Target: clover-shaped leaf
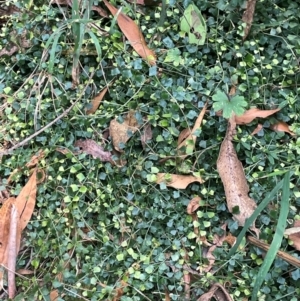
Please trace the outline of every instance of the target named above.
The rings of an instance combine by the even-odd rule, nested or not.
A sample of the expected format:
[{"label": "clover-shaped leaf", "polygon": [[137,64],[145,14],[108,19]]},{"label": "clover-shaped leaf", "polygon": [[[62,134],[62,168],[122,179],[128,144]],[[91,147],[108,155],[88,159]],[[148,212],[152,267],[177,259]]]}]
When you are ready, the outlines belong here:
[{"label": "clover-shaped leaf", "polygon": [[245,97],[237,95],[232,97],[226,94],[225,92],[218,90],[212,97],[212,98],[214,102],[213,107],[215,111],[223,110],[223,117],[226,118],[230,118],[232,114],[233,113],[238,116],[243,114],[247,105],[247,103],[244,98]]}]

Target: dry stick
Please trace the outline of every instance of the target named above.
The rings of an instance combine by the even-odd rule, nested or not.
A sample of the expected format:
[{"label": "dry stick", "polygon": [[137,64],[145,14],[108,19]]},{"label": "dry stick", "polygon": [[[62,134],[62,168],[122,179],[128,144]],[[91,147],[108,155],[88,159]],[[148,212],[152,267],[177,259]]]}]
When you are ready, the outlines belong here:
[{"label": "dry stick", "polygon": [[29,142],[29,141],[43,132],[48,128],[65,116],[69,113],[79,100],[80,98],[77,100],[67,109],[60,115],[48,124],[36,132],[19,143],[18,143],[12,147],[4,151],[0,152],[0,156],[9,154],[12,151],[24,145]]},{"label": "dry stick", "polygon": [[[277,254],[277,256],[281,258],[291,264],[299,268],[300,266],[300,260],[283,251],[278,251]],[[265,251],[268,251],[270,247],[271,246],[254,237],[250,236],[248,236],[247,239],[250,243],[261,249]]]}]

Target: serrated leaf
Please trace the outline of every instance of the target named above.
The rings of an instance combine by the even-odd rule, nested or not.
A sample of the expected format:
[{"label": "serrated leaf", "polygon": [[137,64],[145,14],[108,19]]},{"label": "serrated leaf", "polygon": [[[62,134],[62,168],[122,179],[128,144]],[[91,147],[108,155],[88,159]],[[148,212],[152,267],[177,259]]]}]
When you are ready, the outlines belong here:
[{"label": "serrated leaf", "polygon": [[207,29],[206,23],[202,15],[200,10],[194,5],[196,4],[191,3],[186,9],[182,18],[181,19],[181,23],[180,25],[181,31],[188,33],[189,42],[190,44],[203,45],[205,42],[206,37]]},{"label": "serrated leaf", "polygon": [[219,90],[218,90],[215,95],[211,96],[214,102],[213,107],[215,111],[223,110],[223,117],[226,118],[230,118],[232,114],[233,113],[238,116],[243,114],[247,105],[247,103],[244,98],[245,97],[237,95],[231,98],[228,96],[223,92]]}]

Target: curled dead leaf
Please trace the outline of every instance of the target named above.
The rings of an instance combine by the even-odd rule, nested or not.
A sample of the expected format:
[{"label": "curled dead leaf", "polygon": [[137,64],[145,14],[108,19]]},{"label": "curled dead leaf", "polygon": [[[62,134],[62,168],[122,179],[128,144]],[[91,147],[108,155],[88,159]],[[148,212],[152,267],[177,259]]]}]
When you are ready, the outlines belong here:
[{"label": "curled dead leaf", "polygon": [[39,162],[45,155],[44,151],[42,150],[40,150],[37,155],[34,155],[26,165],[26,167],[31,168],[36,166]]},{"label": "curled dead leaf", "polygon": [[7,199],[0,209],[0,264],[7,266],[8,256],[8,245],[10,226],[10,217],[11,213],[12,205],[15,204],[15,199],[16,198],[12,197],[8,199]]},{"label": "curled dead leaf", "polygon": [[74,147],[80,147],[82,151],[88,154],[93,156],[95,158],[99,158],[101,161],[106,162],[110,162],[112,157],[112,155],[110,152],[106,151],[104,151],[103,147],[98,144],[94,140],[90,139],[85,139],[87,140],[77,140],[74,145],[76,146]]},{"label": "curled dead leaf", "polygon": [[19,194],[16,199],[15,205],[20,215],[20,227],[22,231],[27,225],[31,217],[34,210],[36,200],[37,184],[37,170],[35,169],[32,174],[28,181]]},{"label": "curled dead leaf", "polygon": [[288,228],[285,232],[285,234],[288,234],[288,238],[293,242],[293,245],[292,245],[296,250],[300,251],[300,230],[297,231],[297,228],[300,228],[300,221],[298,220],[296,220],[292,229],[293,229],[297,232],[291,233],[289,235],[289,232],[293,232],[289,229]]},{"label": "curled dead leaf", "polygon": [[134,49],[140,56],[148,61],[152,65],[156,65],[156,57],[154,52],[148,47],[142,34],[139,28],[135,22],[125,14],[121,12],[106,0],[103,0],[105,4],[112,14],[115,16],[117,15],[117,21],[120,28]]},{"label": "curled dead leaf", "polygon": [[179,136],[178,141],[178,145],[177,149],[181,159],[185,159],[188,155],[192,153],[194,149],[196,140],[197,138],[195,134],[195,131],[200,128],[202,122],[207,108],[207,101],[204,106],[196,120],[194,125],[192,129],[187,129],[183,130]]},{"label": "curled dead leaf", "polygon": [[262,124],[258,124],[256,128],[255,128],[251,134],[252,136],[258,133],[263,127],[263,125]]},{"label": "curled dead leaf", "polygon": [[108,89],[108,87],[105,87],[99,94],[94,97],[91,103],[92,104],[92,108],[86,111],[87,116],[88,115],[92,114],[96,112],[100,104]]},{"label": "curled dead leaf", "polygon": [[141,136],[141,139],[142,147],[145,148],[148,141],[152,139],[153,134],[152,133],[151,125],[152,124],[148,123],[144,126]]},{"label": "curled dead leaf", "polygon": [[[250,217],[256,208],[256,202],[248,196],[249,189],[241,162],[239,161],[235,150],[232,141],[233,136],[235,133],[236,124],[233,116],[228,122],[228,126],[226,135],[221,145],[219,156],[217,162],[217,168],[221,178],[224,187],[228,209],[232,213],[234,217],[238,222],[241,227],[245,224],[246,219]],[[252,228],[255,232],[257,230],[253,223]]]},{"label": "curled dead leaf", "polygon": [[279,121],[275,124],[271,125],[271,127],[270,128],[275,131],[285,132],[293,136],[297,135],[289,129],[289,125],[285,122],[281,121]]},{"label": "curled dead leaf", "polygon": [[130,134],[133,134],[138,130],[139,126],[137,121],[134,115],[135,113],[134,111],[130,111],[124,120],[123,123],[119,123],[116,119],[113,119],[110,123],[109,131],[112,138],[114,147],[117,151],[122,152],[124,151],[120,148],[120,143],[124,144],[131,138]]},{"label": "curled dead leaf", "polygon": [[187,207],[187,212],[190,216],[191,215],[200,207],[200,203],[201,199],[198,195],[197,197],[194,197],[189,203]]},{"label": "curled dead leaf", "polygon": [[246,5],[247,5],[246,9],[243,14],[242,20],[246,23],[246,28],[245,26],[243,39],[244,41],[247,37],[250,31],[252,25],[255,8],[256,2],[256,0],[247,0]]},{"label": "curled dead leaf", "polygon": [[10,225],[8,244],[9,255],[7,260],[8,280],[8,294],[9,298],[13,299],[15,296],[16,290],[15,277],[16,263],[17,257],[19,250],[21,238],[21,232],[19,220],[19,214],[14,204],[12,204],[10,218]]},{"label": "curled dead leaf", "polygon": [[161,173],[157,173],[157,178],[156,182],[157,184],[164,183],[167,185],[165,186],[172,187],[178,189],[186,189],[186,187],[190,184],[194,182],[199,182],[200,184],[204,183],[203,179],[201,177],[197,177],[189,175],[181,175],[173,174]]},{"label": "curled dead leaf", "polygon": [[213,284],[209,291],[201,296],[197,301],[205,301],[216,300],[229,301],[233,301],[233,300],[227,291],[221,284],[217,283],[216,283],[214,284]]},{"label": "curled dead leaf", "polygon": [[244,114],[240,116],[235,116],[235,121],[237,125],[247,124],[251,122],[256,118],[265,118],[279,111],[281,109],[279,108],[271,110],[261,110],[257,108],[253,108],[244,112]]}]

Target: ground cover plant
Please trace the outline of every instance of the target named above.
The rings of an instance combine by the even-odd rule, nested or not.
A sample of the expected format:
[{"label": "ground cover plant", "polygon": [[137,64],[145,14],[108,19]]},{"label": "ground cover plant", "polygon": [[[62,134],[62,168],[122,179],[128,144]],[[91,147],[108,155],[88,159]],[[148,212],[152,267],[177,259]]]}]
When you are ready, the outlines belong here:
[{"label": "ground cover plant", "polygon": [[299,166],[300,144],[298,87],[300,46],[299,41],[300,4],[294,1],[173,1],[81,1],[55,0],[50,2],[17,0],[1,3],[0,94],[1,99],[0,154],[0,278],[1,300],[112,300],[117,301],[160,300],[298,300],[300,295],[299,232]]}]

